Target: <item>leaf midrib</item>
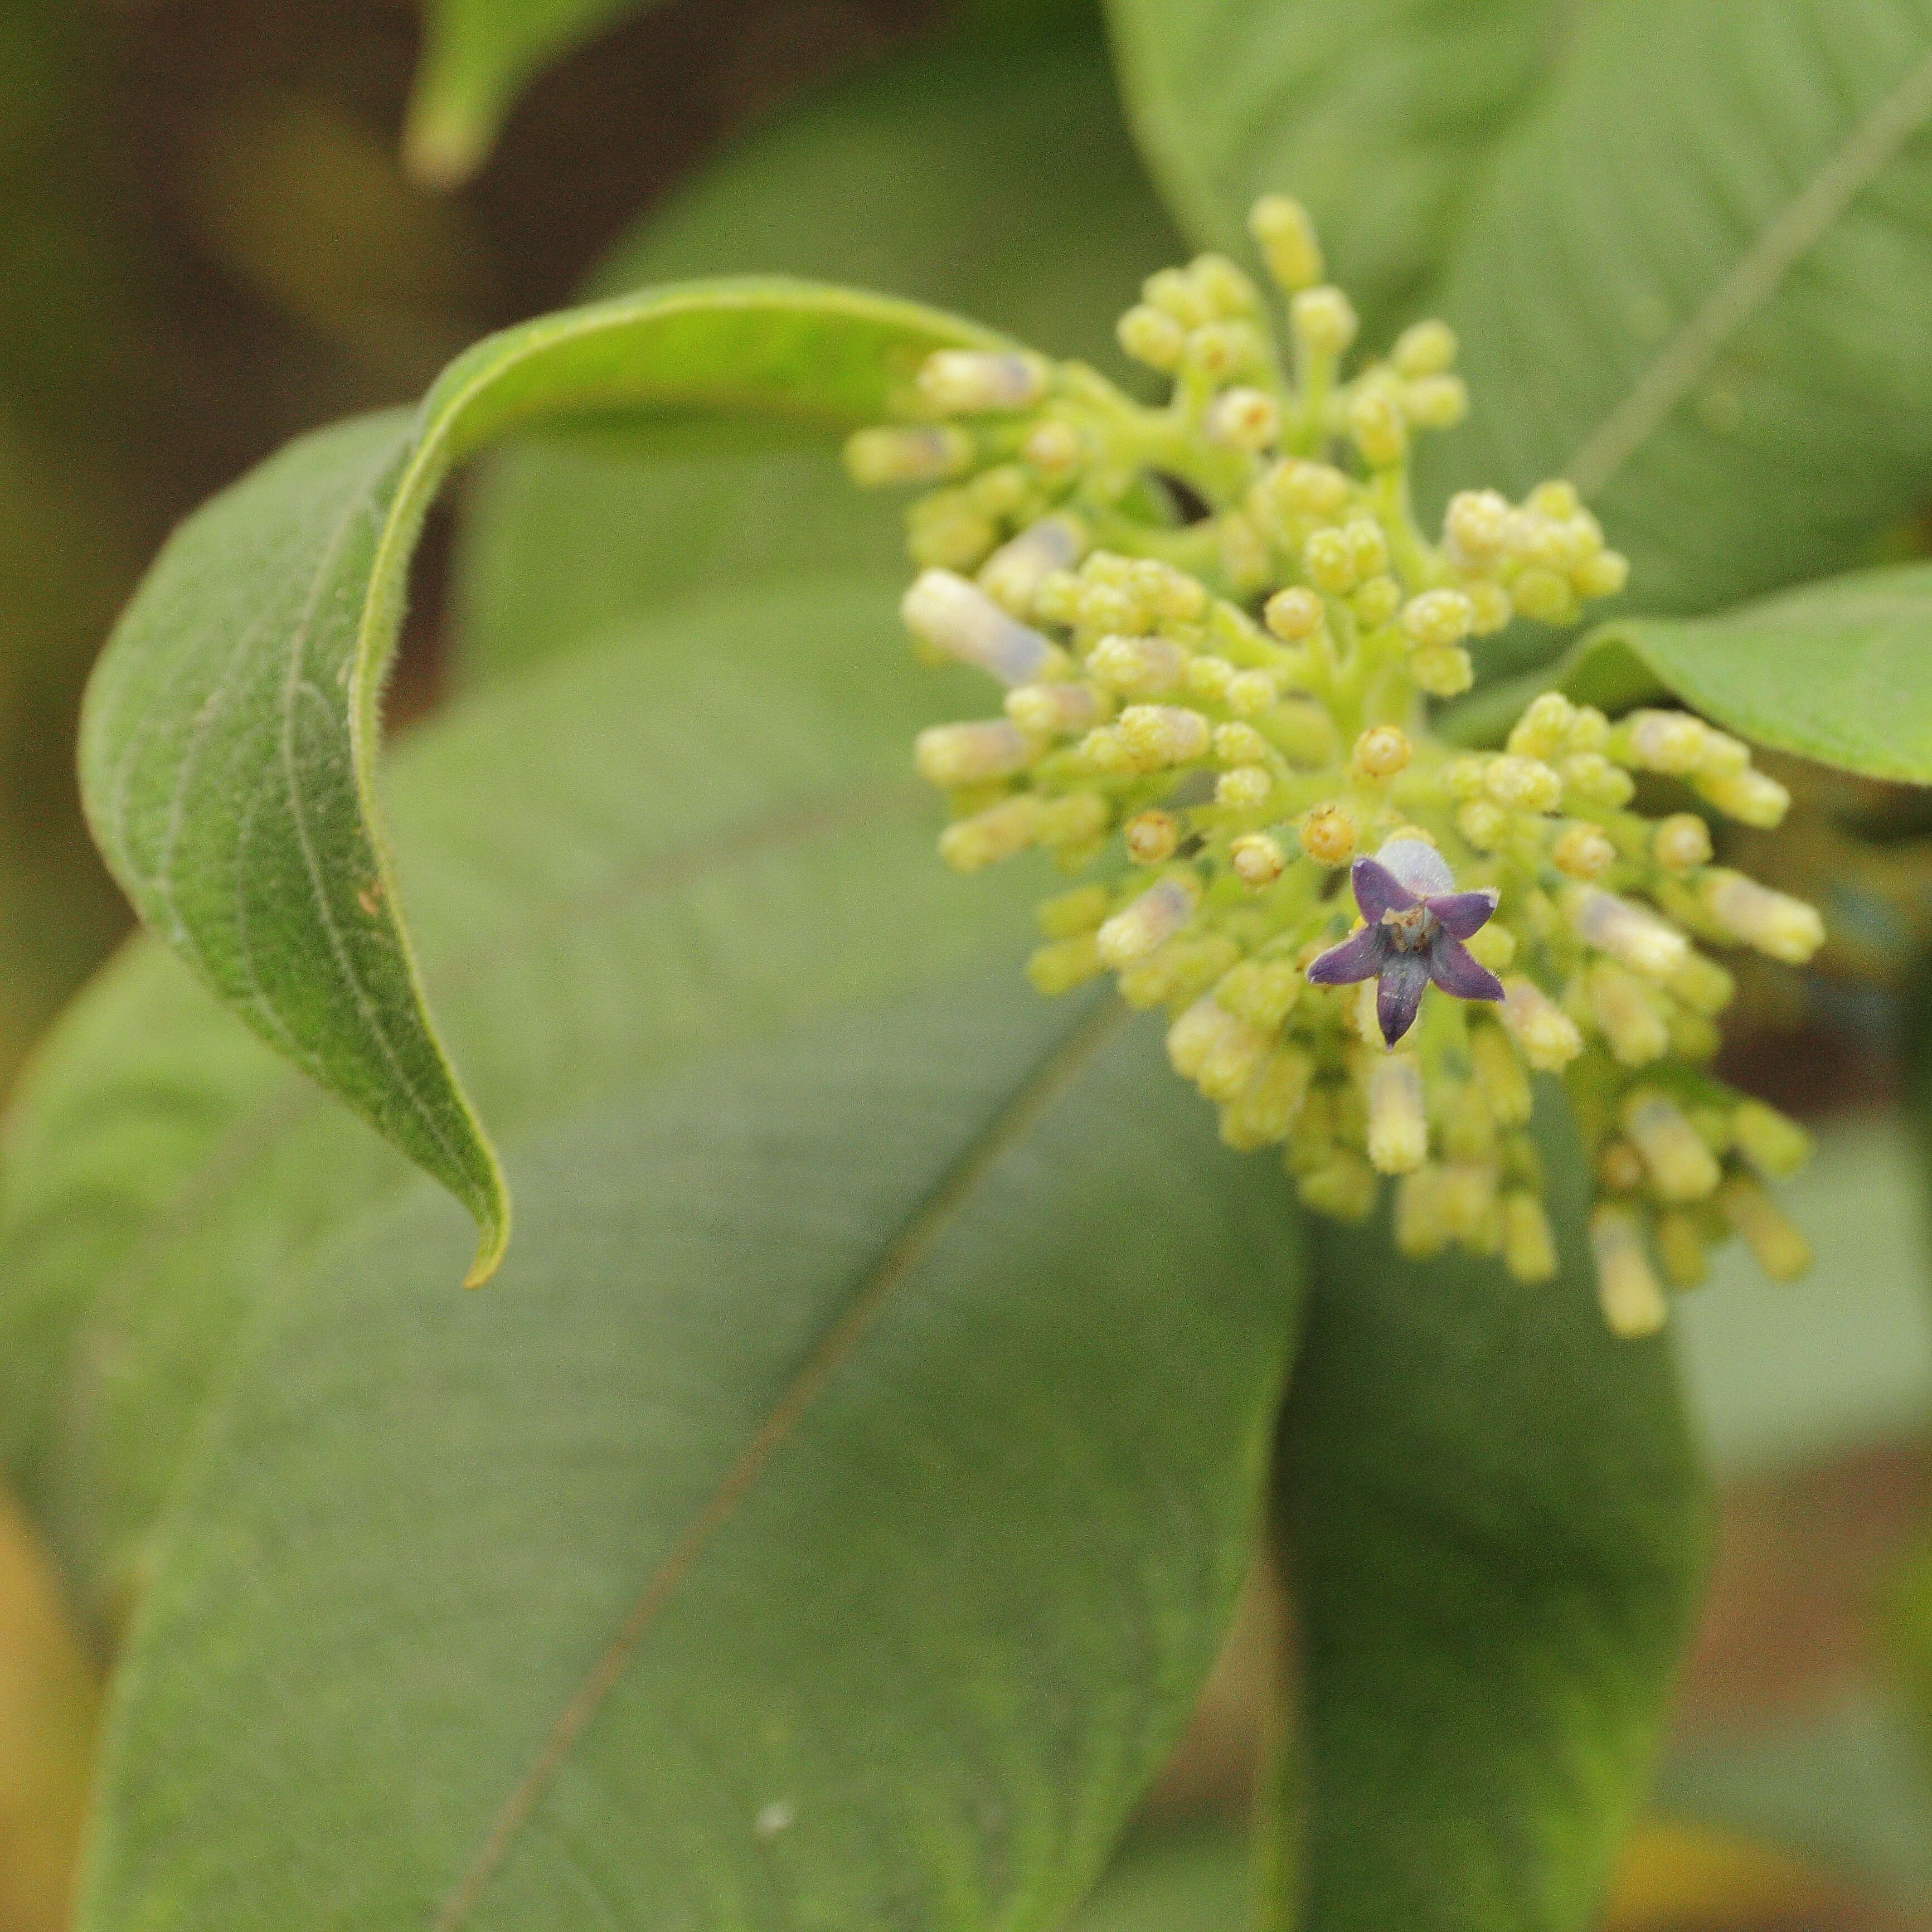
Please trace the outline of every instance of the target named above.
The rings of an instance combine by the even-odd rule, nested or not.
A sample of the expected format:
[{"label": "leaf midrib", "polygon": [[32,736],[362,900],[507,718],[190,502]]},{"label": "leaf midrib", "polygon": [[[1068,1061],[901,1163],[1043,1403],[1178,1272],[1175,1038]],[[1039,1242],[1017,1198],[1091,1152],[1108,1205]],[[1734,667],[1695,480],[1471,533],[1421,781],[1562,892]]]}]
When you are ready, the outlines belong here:
[{"label": "leaf midrib", "polygon": [[452,1932],[467,1918],[568,1755],[617,1684],[649,1629],[884,1310],[895,1292],[932,1250],[1004,1154],[1021,1140],[1120,1029],[1130,1010],[1112,998],[1098,1001],[1042,1053],[996,1106],[928,1194],[910,1211],[871,1268],[858,1279],[844,1310],[814,1346],[711,1493],[650,1577],[609,1643],[560,1713],[526,1772],[506,1797],[476,1855],[432,1922],[432,1932]]}]

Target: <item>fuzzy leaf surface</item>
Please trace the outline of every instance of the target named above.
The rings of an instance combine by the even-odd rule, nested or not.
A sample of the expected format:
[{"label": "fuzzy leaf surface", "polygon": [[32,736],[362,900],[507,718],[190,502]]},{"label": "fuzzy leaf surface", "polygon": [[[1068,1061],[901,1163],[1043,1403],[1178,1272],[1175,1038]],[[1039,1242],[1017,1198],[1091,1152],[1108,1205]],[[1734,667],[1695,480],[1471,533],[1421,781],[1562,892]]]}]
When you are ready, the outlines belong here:
[{"label": "fuzzy leaf surface", "polygon": [[518,1927],[1052,1926],[1070,1912],[1188,1712],[1244,1571],[1297,1294],[1294,1228],[1281,1180],[1234,1162],[1145,1028],[1106,1000],[1042,1003],[1005,964],[897,1009],[874,1009],[712,1061],[511,1150],[526,1226],[497,1295],[448,1292],[458,1216],[426,1186],[268,1302],[185,1480],[126,1661],[82,1928]]},{"label": "fuzzy leaf surface", "polygon": [[1435,1932],[1580,1932],[1597,1922],[1615,1851],[1645,1784],[1676,1663],[1701,1593],[1710,1522],[1706,1480],[1687,1430],[1667,1336],[1628,1342],[1610,1335],[1599,1312],[1584,1221],[1590,1184],[1566,1108],[1554,1090],[1542,1096],[1538,1129],[1562,1269],[1554,1282],[1526,1288],[1493,1261],[1456,1254],[1414,1262],[1395,1250],[1385,1214],[1358,1228],[1316,1223],[1312,1243],[1310,1317],[1284,1420],[1282,1476],[1304,1656],[1303,1739],[1308,1803],[1303,1922],[1320,1932],[1404,1925]]},{"label": "fuzzy leaf surface", "polygon": [[466,1204],[480,1228],[472,1280],[488,1276],[508,1238],[508,1199],[488,1142],[435,1034],[402,920],[374,794],[380,688],[400,622],[408,562],[429,502],[449,466],[514,427],[562,416],[740,415],[783,424],[790,434],[828,436],[884,413],[888,395],[936,346],[1001,340],[919,306],[774,279],[656,290],[540,319],[484,340],[451,364],[414,415],[395,411],[337,426],[295,443],[196,513],[169,542],[122,618],[90,683],[81,739],[82,790],[97,842],[140,913],[262,1036],[363,1115]]}]

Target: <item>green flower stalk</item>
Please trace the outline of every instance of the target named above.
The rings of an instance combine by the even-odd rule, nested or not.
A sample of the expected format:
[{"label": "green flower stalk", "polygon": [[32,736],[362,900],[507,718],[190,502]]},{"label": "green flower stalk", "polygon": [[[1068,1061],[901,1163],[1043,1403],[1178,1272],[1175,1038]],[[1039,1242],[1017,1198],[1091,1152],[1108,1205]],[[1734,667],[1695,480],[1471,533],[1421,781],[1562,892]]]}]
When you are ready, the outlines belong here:
[{"label": "green flower stalk", "polygon": [[[1774,1276],[1804,1266],[1805,1245],[1762,1187],[1806,1157],[1802,1130],[1708,1073],[1732,977],[1701,946],[1743,946],[1802,964],[1824,938],[1814,909],[1716,863],[1707,814],[1774,826],[1789,799],[1741,742],[1685,712],[1645,709],[1616,721],[1550,692],[1528,706],[1499,753],[1462,752],[1431,735],[1427,706],[1472,684],[1468,642],[1520,618],[1560,626],[1624,586],[1627,566],[1567,483],[1546,482],[1519,504],[1487,489],[1456,494],[1431,538],[1410,503],[1410,439],[1457,422],[1468,407],[1450,331],[1432,321],[1406,331],[1385,359],[1346,372],[1356,319],[1343,293],[1322,284],[1319,242],[1298,203],[1268,197],[1250,223],[1286,306],[1286,358],[1259,290],[1232,262],[1211,255],[1151,277],[1118,331],[1127,353],[1172,380],[1165,405],[1143,406],[1087,367],[1024,352],[941,352],[922,366],[898,422],[860,432],[847,454],[860,482],[937,484],[911,506],[906,625],[926,652],[973,665],[1006,689],[1000,716],[935,725],[916,740],[916,767],[950,802],[941,856],[968,872],[1034,847],[1097,878],[1046,902],[1030,976],[1051,994],[1111,971],[1130,1004],[1167,1011],[1170,1059],[1220,1109],[1222,1137],[1237,1149],[1280,1145],[1303,1202],[1318,1214],[1360,1218],[1393,1177],[1397,1244],[1414,1256],[1461,1244],[1534,1282],[1556,1267],[1530,1122],[1534,1073],[1563,1078],[1594,1166],[1592,1238],[1605,1317],[1620,1334],[1650,1333],[1666,1319],[1665,1292],[1702,1279],[1708,1246],[1735,1231]],[[1640,773],[1672,779],[1702,807],[1654,819],[1632,808]]]}]

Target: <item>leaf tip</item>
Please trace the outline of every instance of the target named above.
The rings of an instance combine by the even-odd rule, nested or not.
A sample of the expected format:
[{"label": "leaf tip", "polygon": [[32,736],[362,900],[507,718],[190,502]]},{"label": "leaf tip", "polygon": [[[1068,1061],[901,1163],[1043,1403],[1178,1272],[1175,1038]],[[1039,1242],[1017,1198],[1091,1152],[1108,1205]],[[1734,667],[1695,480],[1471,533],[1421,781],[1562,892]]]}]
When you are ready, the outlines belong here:
[{"label": "leaf tip", "polygon": [[500,1172],[493,1172],[491,1191],[487,1204],[478,1216],[478,1240],[471,1264],[462,1283],[466,1288],[480,1288],[495,1275],[508,1246],[511,1232],[511,1208],[508,1191]]}]

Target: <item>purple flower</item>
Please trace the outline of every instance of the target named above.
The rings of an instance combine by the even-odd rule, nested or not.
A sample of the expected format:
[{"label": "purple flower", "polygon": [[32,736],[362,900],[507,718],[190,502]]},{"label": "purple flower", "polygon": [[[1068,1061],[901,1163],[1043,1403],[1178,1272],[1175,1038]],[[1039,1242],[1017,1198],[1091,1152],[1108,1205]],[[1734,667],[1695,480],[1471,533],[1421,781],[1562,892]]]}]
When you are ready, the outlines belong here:
[{"label": "purple flower", "polygon": [[1500,980],[1472,956],[1462,944],[1490,918],[1498,899],[1493,888],[1454,892],[1453,875],[1439,853],[1418,839],[1396,839],[1387,842],[1376,856],[1357,859],[1352,870],[1352,884],[1365,926],[1346,940],[1322,953],[1307,968],[1307,979],[1317,984],[1343,985],[1378,978],[1377,1016],[1385,1040],[1391,1047],[1406,1034],[1415,1020],[1428,982],[1459,998],[1499,1000],[1505,996]]}]

